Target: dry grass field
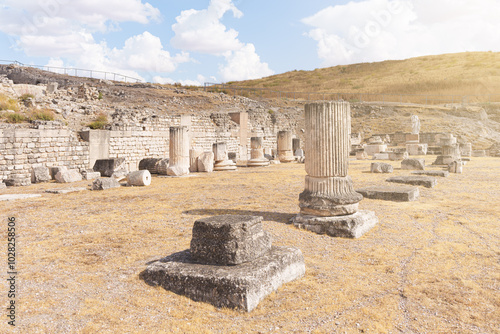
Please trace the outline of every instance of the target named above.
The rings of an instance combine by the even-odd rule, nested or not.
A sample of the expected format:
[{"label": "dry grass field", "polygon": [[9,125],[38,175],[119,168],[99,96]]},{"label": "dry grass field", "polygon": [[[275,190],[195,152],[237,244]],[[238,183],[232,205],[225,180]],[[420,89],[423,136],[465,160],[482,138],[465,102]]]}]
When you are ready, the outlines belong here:
[{"label": "dry grass field", "polygon": [[[454,95],[458,98],[467,95],[479,95],[498,94],[500,87],[500,52],[467,52],[462,53],[417,57],[404,60],[394,60],[370,63],[364,63],[318,69],[311,71],[293,71],[256,80],[251,80],[231,83],[237,86],[255,88],[257,87],[292,92],[339,93],[408,94]],[[393,96],[387,101],[397,101],[398,96]],[[495,96],[497,103],[500,96]]]},{"label": "dry grass field", "polygon": [[[7,216],[15,216],[17,221],[17,257],[19,274],[17,306],[17,333],[345,333],[500,333],[500,158],[473,158],[464,168],[464,173],[438,179],[438,185],[433,189],[420,188],[421,197],[417,202],[399,203],[365,199],[360,204],[361,209],[375,211],[380,223],[358,240],[340,239],[315,234],[294,228],[286,222],[298,212],[298,195],[303,190],[305,173],[303,164],[284,164],[263,168],[241,168],[233,172],[218,172],[179,178],[154,177],[150,187],[125,187],[99,192],[84,191],[62,195],[43,193],[48,188],[62,188],[61,184],[50,183],[1,190],[1,194],[14,193],[41,193],[42,197],[34,199],[0,202],[2,249],[6,249]],[[144,283],[139,276],[149,262],[189,248],[192,224],[197,218],[227,213],[263,215],[265,227],[273,236],[275,245],[291,245],[302,249],[306,264],[306,276],[287,284],[263,300],[253,312],[249,313],[228,309],[219,309]],[[371,161],[350,161],[350,173],[357,188],[385,183],[387,175],[367,173]],[[0,326],[0,333],[13,332],[3,314]],[[6,279],[1,279],[2,310],[6,305]],[[393,176],[410,173],[399,169],[400,162],[391,162],[395,168]],[[0,268],[4,276],[7,270],[5,258]],[[436,157],[426,156],[429,165]],[[85,186],[90,182],[82,181],[76,186]]]}]

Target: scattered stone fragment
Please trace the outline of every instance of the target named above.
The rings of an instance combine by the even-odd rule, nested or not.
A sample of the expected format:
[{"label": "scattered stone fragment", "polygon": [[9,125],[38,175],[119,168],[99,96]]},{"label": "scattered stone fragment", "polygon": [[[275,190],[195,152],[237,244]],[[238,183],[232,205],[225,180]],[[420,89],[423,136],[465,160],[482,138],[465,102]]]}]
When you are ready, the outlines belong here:
[{"label": "scattered stone fragment", "polygon": [[460,161],[453,161],[453,162],[449,164],[448,169],[450,173],[454,173],[461,174],[463,171],[463,163]]},{"label": "scattered stone fragment", "polygon": [[213,172],[214,164],[214,153],[212,152],[204,152],[198,157],[197,161],[198,167],[197,165],[198,172]]},{"label": "scattered stone fragment", "polygon": [[373,154],[373,160],[389,160],[389,152],[381,152]]},{"label": "scattered stone fragment", "polygon": [[68,183],[77,182],[82,180],[82,176],[78,170],[74,169],[71,170],[61,171],[60,171],[56,174],[55,178],[58,183]]},{"label": "scattered stone fragment", "polygon": [[113,188],[117,188],[120,187],[120,183],[114,178],[99,178],[95,180],[94,180],[92,184],[92,190],[105,190]]},{"label": "scattered stone fragment", "polygon": [[132,172],[127,175],[127,181],[128,185],[133,186],[149,186],[151,183],[151,175],[149,171],[147,170],[140,170],[138,171]]},{"label": "scattered stone fragment", "polygon": [[72,188],[56,189],[49,189],[44,191],[47,193],[60,194],[64,194],[69,193],[82,191],[87,189],[83,187],[70,187]]},{"label": "scattered stone fragment", "polygon": [[393,171],[393,166],[387,163],[373,162],[375,163],[371,163],[371,172],[374,173],[392,173]]},{"label": "scattered stone fragment", "polygon": [[390,178],[385,181],[390,182],[406,184],[415,185],[420,185],[429,188],[431,188],[437,185],[437,179],[433,177],[428,176],[424,176],[413,175],[409,176],[395,176]]},{"label": "scattered stone fragment", "polygon": [[419,175],[423,175],[439,177],[447,177],[449,176],[449,172],[448,171],[440,170],[430,170],[428,171],[412,171],[411,174]]},{"label": "scattered stone fragment", "polygon": [[401,169],[408,170],[424,170],[425,168],[425,160],[422,158],[412,158],[408,159],[402,160],[401,165]]},{"label": "scattered stone fragment", "polygon": [[32,183],[37,183],[48,182],[52,180],[50,173],[49,168],[42,166],[38,167],[34,167],[32,173]]},{"label": "scattered stone fragment", "polygon": [[274,159],[275,160],[270,160],[270,164],[280,164],[281,163],[280,160]]},{"label": "scattered stone fragment", "polygon": [[82,172],[82,175],[85,180],[93,180],[98,178],[102,176],[101,175],[100,172],[95,172],[92,170],[86,170]]},{"label": "scattered stone fragment", "polygon": [[42,196],[39,194],[7,194],[5,195],[0,195],[0,201],[8,201],[13,200],[24,199],[40,197]]},{"label": "scattered stone fragment", "polygon": [[48,167],[49,169],[49,174],[50,172],[51,179],[55,180],[55,176],[60,172],[66,171],[68,170],[66,166],[56,166],[52,167]]},{"label": "scattered stone fragment", "polygon": [[126,175],[126,171],[127,169],[125,165],[125,158],[117,158],[113,159],[97,159],[93,167],[93,170],[101,173],[101,175],[106,177],[110,177],[117,171],[125,171],[125,175]]},{"label": "scattered stone fragment", "polygon": [[141,160],[139,163],[138,169],[141,170],[147,170],[152,174],[158,174],[158,162],[162,159],[156,158],[148,158]]},{"label": "scattered stone fragment", "polygon": [[366,198],[393,201],[399,202],[408,201],[416,201],[419,197],[419,188],[417,187],[379,186],[374,186],[355,190]]}]

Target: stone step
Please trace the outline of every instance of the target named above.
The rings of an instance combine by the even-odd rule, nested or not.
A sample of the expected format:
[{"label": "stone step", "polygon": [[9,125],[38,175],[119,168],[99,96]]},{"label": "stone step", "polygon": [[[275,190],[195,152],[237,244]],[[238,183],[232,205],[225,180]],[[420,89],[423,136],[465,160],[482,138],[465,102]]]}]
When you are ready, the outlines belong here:
[{"label": "stone step", "polygon": [[429,188],[431,188],[437,185],[437,179],[433,177],[427,176],[411,175],[413,176],[395,176],[387,179],[386,181],[389,182],[399,183],[412,185],[416,185],[423,186]]}]

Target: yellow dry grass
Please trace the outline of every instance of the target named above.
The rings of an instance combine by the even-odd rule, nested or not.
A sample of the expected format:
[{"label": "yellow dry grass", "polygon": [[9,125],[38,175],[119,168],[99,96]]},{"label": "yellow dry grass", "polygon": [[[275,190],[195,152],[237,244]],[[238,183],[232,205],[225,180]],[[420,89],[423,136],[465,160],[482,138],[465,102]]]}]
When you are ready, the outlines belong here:
[{"label": "yellow dry grass", "polygon": [[[500,333],[500,231],[499,227],[500,207],[500,158],[473,158],[462,173],[439,179],[434,189],[421,188],[421,197],[417,202],[399,203],[365,199],[360,204],[361,209],[375,211],[380,223],[358,240],[332,238],[299,230],[285,223],[298,212],[298,195],[303,189],[305,172],[302,164],[285,164],[263,168],[242,168],[234,172],[219,172],[182,178],[154,178],[150,187],[126,187],[99,192],[86,191],[63,195],[43,194],[41,198],[0,203],[3,225],[0,236],[5,241],[7,216],[15,216],[18,222],[18,317],[20,333],[267,333],[271,332],[324,333],[340,332],[355,333]],[[216,308],[146,284],[138,277],[149,262],[189,247],[192,224],[197,218],[225,213],[263,215],[265,229],[273,235],[275,245],[291,245],[302,249],[306,264],[306,275],[271,294],[251,313]],[[386,175],[368,173],[370,161],[351,161],[349,173],[358,187],[385,183]],[[49,183],[21,188],[9,188],[1,193],[40,193],[49,188],[60,188],[61,184]],[[2,306],[6,303],[6,282],[1,280]],[[394,175],[409,174],[399,168],[400,162],[391,162],[395,168]],[[11,332],[3,316],[0,333]],[[427,164],[435,158],[426,156]],[[5,260],[0,268],[5,273]]]},{"label": "yellow dry grass", "polygon": [[243,87],[256,87],[293,92],[339,93],[359,93],[412,94],[452,95],[459,97],[466,95],[480,95],[497,94],[500,90],[500,52],[467,52],[463,53],[419,57],[402,60],[395,60],[371,63],[365,63],[317,69],[312,71],[293,71],[256,80],[235,82],[232,84]]}]

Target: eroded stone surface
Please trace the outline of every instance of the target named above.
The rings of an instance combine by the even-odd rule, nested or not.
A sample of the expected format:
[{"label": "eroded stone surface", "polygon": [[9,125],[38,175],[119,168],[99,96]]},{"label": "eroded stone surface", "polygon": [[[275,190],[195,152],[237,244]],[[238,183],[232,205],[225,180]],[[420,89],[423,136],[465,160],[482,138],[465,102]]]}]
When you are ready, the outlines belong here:
[{"label": "eroded stone surface", "polygon": [[64,194],[86,190],[86,188],[82,187],[70,187],[72,188],[56,189],[50,189],[44,191],[47,193],[60,194]]},{"label": "eroded stone surface", "polygon": [[412,175],[410,176],[395,176],[390,178],[385,181],[390,182],[406,184],[415,185],[420,185],[429,188],[431,188],[437,185],[437,179],[429,176]]},{"label": "eroded stone surface", "polygon": [[197,160],[198,168],[198,172],[213,172],[214,164],[214,153],[212,152],[204,152],[199,156]]},{"label": "eroded stone surface", "polygon": [[126,170],[125,162],[125,158],[117,158],[113,159],[97,159],[93,167],[93,170],[101,173],[102,176],[110,177],[116,172],[120,170]]},{"label": "eroded stone surface", "polygon": [[128,185],[135,186],[149,186],[151,183],[151,173],[147,170],[141,170],[133,172],[132,172],[127,175],[127,181]]},{"label": "eroded stone surface", "polygon": [[342,216],[322,217],[300,214],[294,217],[291,221],[296,227],[301,228],[320,234],[326,234],[333,237],[358,238],[368,231],[378,223],[378,219],[373,211],[360,210],[353,214]]},{"label": "eroded stone surface", "polygon": [[120,183],[114,178],[99,178],[95,180],[94,180],[92,184],[92,190],[105,190],[113,188],[117,188],[120,187]]},{"label": "eroded stone surface", "polygon": [[293,247],[273,247],[267,253],[253,261],[234,266],[207,265],[195,263],[192,258],[189,250],[174,254],[153,263],[141,274],[141,278],[147,283],[154,286],[160,286],[175,293],[186,296],[196,301],[206,302],[218,307],[237,308],[249,312],[253,310],[264,297],[277,289],[283,284],[301,277],[305,274],[304,258],[300,250]]},{"label": "eroded stone surface", "polygon": [[370,171],[373,173],[392,173],[393,171],[393,166],[387,163],[373,162],[375,163],[371,163],[371,166]]},{"label": "eroded stone surface", "polygon": [[50,173],[49,168],[42,166],[38,167],[33,168],[32,175],[32,182],[35,183],[49,182],[52,179]]},{"label": "eroded stone surface", "polygon": [[424,170],[425,168],[425,160],[420,158],[409,158],[411,159],[406,159],[401,162],[401,169],[408,170]]},{"label": "eroded stone surface", "polygon": [[355,190],[362,195],[366,198],[392,201],[400,202],[405,201],[416,201],[419,197],[419,188],[417,187],[379,186],[374,186]]},{"label": "eroded stone surface", "polygon": [[449,172],[448,171],[440,170],[430,170],[428,171],[413,171],[410,173],[417,175],[423,175],[439,177],[447,177],[449,176]]},{"label": "eroded stone surface", "polygon": [[56,174],[55,178],[58,183],[68,183],[77,182],[82,180],[82,176],[79,172],[78,170],[72,169],[73,170],[60,171]]},{"label": "eroded stone surface", "polygon": [[225,265],[234,265],[251,261],[264,254],[271,248],[271,238],[269,234],[263,230],[261,222],[263,218],[259,216],[239,215],[221,215],[205,218],[195,221],[193,228],[191,244],[191,254],[194,260],[203,263]]}]

